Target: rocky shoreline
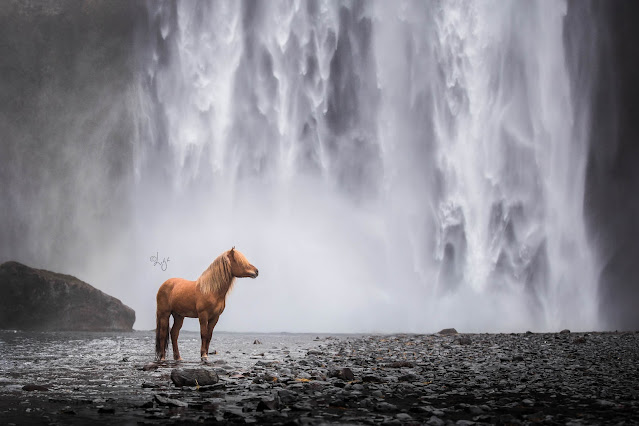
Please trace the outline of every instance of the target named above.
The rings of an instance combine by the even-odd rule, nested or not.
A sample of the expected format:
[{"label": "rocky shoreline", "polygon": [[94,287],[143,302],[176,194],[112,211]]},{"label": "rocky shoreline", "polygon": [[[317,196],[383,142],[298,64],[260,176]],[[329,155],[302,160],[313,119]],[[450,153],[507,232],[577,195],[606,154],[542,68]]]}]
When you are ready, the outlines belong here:
[{"label": "rocky shoreline", "polygon": [[[300,349],[263,345],[257,340],[243,350],[246,357],[240,362],[228,351],[211,355],[209,363],[189,362],[141,362],[147,354],[94,365],[81,373],[102,381],[103,389],[60,386],[54,383],[29,383],[49,390],[28,390],[0,383],[0,419],[5,423],[25,424],[40,421],[68,424],[91,422],[109,423],[166,424],[213,422],[233,424],[431,424],[636,424],[639,410],[639,333],[571,333],[567,331],[559,333],[391,335],[351,337],[312,337],[313,345]],[[191,374],[201,373],[200,382],[177,381],[185,370]],[[29,396],[30,403],[24,405],[25,395]]]}]

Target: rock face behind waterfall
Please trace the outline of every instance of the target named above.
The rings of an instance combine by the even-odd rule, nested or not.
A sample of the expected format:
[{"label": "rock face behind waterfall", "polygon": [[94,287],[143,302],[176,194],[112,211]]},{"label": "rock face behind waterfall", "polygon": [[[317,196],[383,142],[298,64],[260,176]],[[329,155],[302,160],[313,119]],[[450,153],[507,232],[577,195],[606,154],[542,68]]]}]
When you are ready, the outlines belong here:
[{"label": "rock face behind waterfall", "polygon": [[7,262],[0,265],[0,329],[13,329],[51,331],[60,330],[95,331],[131,331],[135,319],[135,312],[119,300],[72,276],[39,269],[34,269],[16,262]]}]

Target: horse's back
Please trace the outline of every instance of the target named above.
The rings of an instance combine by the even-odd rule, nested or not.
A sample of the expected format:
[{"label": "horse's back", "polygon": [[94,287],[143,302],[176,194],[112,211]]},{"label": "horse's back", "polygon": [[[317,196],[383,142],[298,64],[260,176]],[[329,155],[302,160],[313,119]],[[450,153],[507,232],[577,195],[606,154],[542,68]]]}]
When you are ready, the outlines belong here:
[{"label": "horse's back", "polygon": [[169,313],[175,313],[182,316],[189,317],[197,317],[196,304],[196,289],[195,282],[181,278],[170,278],[161,285],[157,294],[157,310]]}]

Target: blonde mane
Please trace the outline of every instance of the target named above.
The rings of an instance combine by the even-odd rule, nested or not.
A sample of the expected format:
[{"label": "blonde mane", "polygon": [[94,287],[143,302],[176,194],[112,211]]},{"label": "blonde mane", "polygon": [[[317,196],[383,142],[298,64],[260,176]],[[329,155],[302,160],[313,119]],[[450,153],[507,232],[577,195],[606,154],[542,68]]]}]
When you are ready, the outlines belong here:
[{"label": "blonde mane", "polygon": [[202,274],[196,281],[196,286],[203,294],[214,293],[218,294],[223,292],[225,295],[229,293],[235,281],[235,278],[232,274],[230,261],[227,255],[228,252],[224,252],[223,254],[217,257],[214,261]]}]

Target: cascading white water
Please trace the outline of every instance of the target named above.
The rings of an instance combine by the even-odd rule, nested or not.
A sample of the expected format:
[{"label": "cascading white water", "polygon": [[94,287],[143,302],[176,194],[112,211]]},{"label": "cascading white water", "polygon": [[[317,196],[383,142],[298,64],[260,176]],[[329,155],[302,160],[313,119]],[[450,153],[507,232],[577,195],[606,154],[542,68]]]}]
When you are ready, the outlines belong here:
[{"label": "cascading white water", "polygon": [[562,40],[563,18],[567,10],[564,2],[348,2],[227,2],[150,4],[155,41],[138,91],[139,133],[135,151],[137,252],[171,256],[168,273],[136,266],[138,320],[135,328],[151,328],[154,321],[147,295],[167,276],[196,276],[222,251],[236,244],[261,271],[258,281],[239,282],[220,324],[221,329],[267,331],[432,331],[449,325],[465,331],[490,331],[596,327],[595,261],[586,239],[582,208],[587,141],[578,139]]}]

